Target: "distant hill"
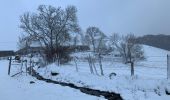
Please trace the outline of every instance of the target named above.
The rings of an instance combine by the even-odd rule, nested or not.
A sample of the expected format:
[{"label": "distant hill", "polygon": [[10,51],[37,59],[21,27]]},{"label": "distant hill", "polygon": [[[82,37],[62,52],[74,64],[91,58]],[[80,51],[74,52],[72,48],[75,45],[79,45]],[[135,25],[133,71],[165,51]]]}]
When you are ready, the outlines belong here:
[{"label": "distant hill", "polygon": [[138,43],[147,45],[157,47],[162,49],[169,50],[170,52],[170,35],[146,35],[142,37],[138,37],[137,40]]}]

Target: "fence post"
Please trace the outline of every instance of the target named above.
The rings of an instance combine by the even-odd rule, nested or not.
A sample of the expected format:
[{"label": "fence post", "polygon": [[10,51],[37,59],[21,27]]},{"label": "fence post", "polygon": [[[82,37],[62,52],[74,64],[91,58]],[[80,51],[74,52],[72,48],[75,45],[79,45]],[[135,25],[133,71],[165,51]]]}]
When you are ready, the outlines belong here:
[{"label": "fence post", "polygon": [[32,68],[31,70],[32,62],[30,57],[30,63],[29,70],[29,74],[32,75]]},{"label": "fence post", "polygon": [[74,60],[76,68],[76,72],[78,72],[77,60],[76,62],[77,58],[76,57],[72,60]]},{"label": "fence post", "polygon": [[26,77],[27,75],[27,71],[28,73],[27,69],[28,71],[27,64],[27,60],[25,60],[25,64],[26,70]]},{"label": "fence post", "polygon": [[11,56],[9,59],[9,66],[8,71],[8,75],[10,75],[11,64],[12,58]]},{"label": "fence post", "polygon": [[170,62],[169,55],[167,55],[167,79],[170,79]]},{"label": "fence post", "polygon": [[131,64],[131,76],[134,76],[134,62],[129,63]]},{"label": "fence post", "polygon": [[22,72],[23,66],[23,60],[21,60],[21,67],[20,71]]}]

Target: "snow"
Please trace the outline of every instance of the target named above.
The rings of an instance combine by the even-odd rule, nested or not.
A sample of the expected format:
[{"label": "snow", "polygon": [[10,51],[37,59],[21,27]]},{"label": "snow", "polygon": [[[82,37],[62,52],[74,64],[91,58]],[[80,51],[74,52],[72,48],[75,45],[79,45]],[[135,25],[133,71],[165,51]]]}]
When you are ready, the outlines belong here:
[{"label": "snow", "polygon": [[[103,64],[104,73],[105,75],[101,77],[98,62],[95,63],[97,70],[99,75],[95,74],[91,74],[87,60],[85,58],[92,52],[85,52],[72,54],[72,56],[77,57],[78,72],[76,72],[75,62],[73,61],[68,64],[62,65],[63,66],[58,66],[54,63],[45,67],[41,68],[35,67],[35,68],[43,77],[54,80],[59,81],[76,84],[78,86],[86,87],[100,90],[109,91],[121,94],[124,100],[170,100],[170,95],[165,94],[165,90],[170,91],[170,80],[167,80],[167,73],[166,69],[167,65],[166,56],[170,52],[168,51],[144,45],[145,56],[146,58],[145,60],[137,63],[135,63],[135,76],[133,77],[130,76],[130,66],[122,63],[116,58],[109,56],[104,57]],[[46,83],[35,79],[31,77],[24,74],[13,77],[10,77],[7,75],[8,61],[0,61],[0,100],[30,100],[30,98],[34,100],[38,99],[45,100],[84,100],[102,100],[102,97],[97,97],[84,94],[79,91],[68,87],[64,87],[57,85]],[[60,74],[56,76],[51,76],[51,72],[56,72]],[[13,66],[13,71],[19,70],[19,67]],[[118,74],[115,76],[109,77],[110,73],[114,73]],[[34,81],[34,84],[30,84],[30,81]],[[35,57],[33,60],[37,60]],[[13,74],[17,72],[12,72]]]},{"label": "snow", "polygon": [[[135,64],[135,75],[134,77],[130,77],[130,67],[127,65],[123,64],[120,62],[114,62],[112,58],[109,59],[111,60],[104,60],[103,65],[104,72],[105,76],[96,75],[90,74],[90,70],[87,61],[83,60],[80,60],[84,58],[80,58],[88,56],[85,52],[81,54],[82,53],[71,54],[79,58],[77,62],[78,67],[80,72],[76,72],[75,64],[76,63],[72,62],[69,64],[61,66],[57,66],[56,64],[52,64],[48,66],[47,65],[48,69],[42,68],[38,69],[38,71],[42,76],[55,80],[64,82],[73,83],[79,86],[89,87],[90,88],[120,93],[122,97],[126,100],[146,100],[144,99],[153,100],[169,100],[170,96],[166,95],[165,90],[166,89],[170,90],[169,89],[170,84],[170,80],[167,80],[166,63],[166,56],[169,52],[165,50],[160,49],[149,46],[144,46],[145,56],[147,57],[146,60]],[[50,75],[51,71],[56,72],[60,73],[59,74],[58,76],[52,76]],[[117,74],[117,76],[111,78],[110,80],[109,75],[109,74],[113,72]],[[100,70],[99,70],[97,62],[96,61],[96,66],[99,74],[100,74]]]},{"label": "snow", "polygon": [[143,62],[144,66],[150,67],[165,68],[167,67],[167,54],[170,54],[170,52],[162,49],[157,48],[150,46],[143,45],[145,46],[143,46],[144,48],[145,53],[146,61]]},{"label": "snow", "polygon": [[[101,98],[84,94],[77,90],[67,87],[63,87],[59,85],[56,85],[43,82],[35,79],[30,76],[27,76],[24,74],[13,77],[11,77],[7,75],[8,61],[0,61],[0,100],[81,100],[103,100],[102,96]],[[30,81],[34,81],[35,82],[34,84],[30,84]]]}]

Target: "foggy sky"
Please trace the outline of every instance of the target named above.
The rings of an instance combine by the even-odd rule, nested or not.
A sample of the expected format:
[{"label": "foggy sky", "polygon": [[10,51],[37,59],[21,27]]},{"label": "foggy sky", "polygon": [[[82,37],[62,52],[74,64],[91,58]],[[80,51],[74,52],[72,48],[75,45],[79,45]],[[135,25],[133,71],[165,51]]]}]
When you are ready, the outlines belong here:
[{"label": "foggy sky", "polygon": [[116,32],[122,34],[126,34],[131,32],[139,36],[141,35],[148,34],[170,34],[170,0],[0,0],[0,49],[3,48],[11,49],[16,48],[16,44],[18,37],[22,32],[22,30],[18,28],[20,24],[19,20],[19,16],[28,11],[33,12],[35,12],[38,6],[38,5],[42,4],[49,5],[56,7],[60,6],[64,8],[68,5],[74,5],[77,7],[78,11],[78,17],[79,23],[81,27],[84,31],[89,26],[96,26],[100,28],[104,33],[109,35],[110,34],[114,32]]}]

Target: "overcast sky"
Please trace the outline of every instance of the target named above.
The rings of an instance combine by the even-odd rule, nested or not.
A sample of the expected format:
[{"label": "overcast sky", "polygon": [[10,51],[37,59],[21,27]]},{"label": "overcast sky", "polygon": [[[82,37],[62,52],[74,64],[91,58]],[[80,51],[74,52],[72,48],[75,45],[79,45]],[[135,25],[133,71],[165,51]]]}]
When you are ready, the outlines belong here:
[{"label": "overcast sky", "polygon": [[78,11],[78,17],[79,23],[83,30],[84,30],[89,26],[96,26],[100,28],[104,33],[109,35],[110,34],[114,32],[116,32],[122,34],[126,34],[131,32],[139,36],[141,35],[148,34],[169,34],[170,36],[170,0],[0,0],[0,48],[11,49],[16,48],[16,44],[18,37],[22,32],[23,31],[19,29],[19,16],[28,11],[32,12],[36,11],[38,5],[43,4],[48,5],[52,5],[56,7],[60,6],[64,8],[68,5],[74,5],[77,7]]}]

